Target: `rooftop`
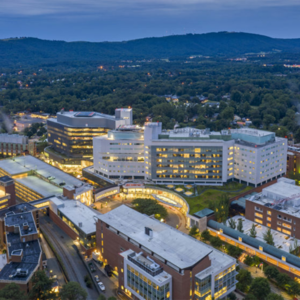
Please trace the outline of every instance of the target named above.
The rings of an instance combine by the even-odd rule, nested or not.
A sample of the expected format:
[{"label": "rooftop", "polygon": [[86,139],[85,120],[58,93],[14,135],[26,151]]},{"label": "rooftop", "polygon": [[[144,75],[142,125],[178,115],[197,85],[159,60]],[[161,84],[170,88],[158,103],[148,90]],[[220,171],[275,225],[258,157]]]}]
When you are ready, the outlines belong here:
[{"label": "rooftop", "polygon": [[58,195],[62,195],[63,193],[63,189],[58,187],[39,178],[35,176],[27,176],[27,177],[16,179],[15,180],[20,183],[44,197],[46,197]]},{"label": "rooftop", "polygon": [[194,214],[194,216],[198,217],[199,218],[203,218],[203,217],[212,215],[215,212],[212,210],[207,208],[203,208],[205,209],[199,211]]},{"label": "rooftop", "polygon": [[26,173],[33,171],[42,178],[46,179],[50,182],[55,184],[59,186],[61,184],[81,186],[83,183],[79,180],[72,176],[44,162],[30,155],[15,157],[1,160],[0,168],[7,172],[9,174],[13,176],[14,175]]},{"label": "rooftop", "polygon": [[[237,224],[239,219],[242,219],[243,223],[243,229],[245,234],[250,235],[250,228],[251,230],[253,224],[255,225],[257,234],[256,239],[262,242],[264,242],[263,236],[269,228],[265,226],[256,223],[249,220],[244,217],[237,215],[232,218],[236,223]],[[279,232],[275,230],[271,229],[271,232],[274,240],[275,246],[275,247],[283,250],[287,252],[289,252],[290,246],[294,247],[294,238]],[[227,222],[227,226],[229,226],[229,219]]]},{"label": "rooftop", "polygon": [[0,218],[4,218],[6,215],[7,214],[17,214],[21,213],[25,211],[31,211],[36,209],[35,207],[28,203],[20,203],[22,204],[18,204],[5,209],[0,210]]},{"label": "rooftop", "polygon": [[[21,235],[22,236],[29,235],[37,233],[37,229],[35,223],[35,221],[33,217],[32,212],[23,212],[21,213],[16,214],[14,213],[6,214],[6,216],[4,220],[5,226],[10,226],[19,227],[19,234],[17,234],[17,236]],[[24,228],[25,224],[26,225],[28,226]]]},{"label": "rooftop", "polygon": [[[102,221],[119,231],[151,251],[155,253],[181,269],[185,269],[195,265],[196,264],[205,257],[215,251],[212,247],[210,247],[203,243],[198,241],[179,231],[174,228],[135,211],[125,205],[123,205],[105,214],[97,217]],[[153,230],[153,237],[151,238],[145,234],[145,226]],[[223,261],[229,262],[233,259],[224,254]]]},{"label": "rooftop", "polygon": [[56,197],[54,197],[49,199],[52,203],[56,205],[57,209],[63,214],[86,234],[95,233],[96,229],[95,220],[102,214],[97,211],[85,205],[79,201],[73,200],[63,200]]},{"label": "rooftop", "polygon": [[9,176],[3,176],[1,177],[0,178],[0,182],[5,183],[7,183],[14,180]]},{"label": "rooftop", "polygon": [[295,185],[294,181],[286,178],[278,179],[278,182],[270,186],[263,189],[261,193],[259,193],[248,199],[248,201],[254,202],[264,206],[272,208],[287,214],[300,218],[300,187]]}]

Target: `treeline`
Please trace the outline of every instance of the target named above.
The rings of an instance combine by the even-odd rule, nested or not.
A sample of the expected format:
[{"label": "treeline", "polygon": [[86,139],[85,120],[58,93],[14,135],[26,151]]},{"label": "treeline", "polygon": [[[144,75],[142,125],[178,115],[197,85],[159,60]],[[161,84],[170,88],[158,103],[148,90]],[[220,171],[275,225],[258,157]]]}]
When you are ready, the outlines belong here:
[{"label": "treeline", "polygon": [[[63,108],[67,110],[87,110],[113,114],[116,107],[133,107],[135,123],[143,124],[149,115],[153,121],[162,121],[165,128],[171,129],[177,121],[182,126],[190,125],[199,128],[209,127],[212,131],[236,126],[232,124],[234,115],[251,119],[253,127],[268,129],[274,131],[280,136],[287,136],[293,134],[300,142],[300,134],[297,116],[300,94],[300,83],[299,72],[294,69],[288,69],[278,65],[266,66],[254,62],[248,63],[239,63],[221,60],[199,60],[188,63],[183,62],[159,63],[148,63],[137,69],[120,68],[115,65],[106,65],[93,71],[65,73],[52,71],[31,72],[24,70],[22,74],[12,73],[0,77],[0,88],[5,88],[0,94],[0,104],[7,114],[25,110],[38,111],[54,114]],[[166,102],[164,95],[171,94],[179,96],[179,103],[174,104]],[[211,105],[200,103],[198,95],[202,95],[212,102]],[[230,100],[221,97],[230,94]],[[196,122],[191,121],[192,116],[196,116]]]}]

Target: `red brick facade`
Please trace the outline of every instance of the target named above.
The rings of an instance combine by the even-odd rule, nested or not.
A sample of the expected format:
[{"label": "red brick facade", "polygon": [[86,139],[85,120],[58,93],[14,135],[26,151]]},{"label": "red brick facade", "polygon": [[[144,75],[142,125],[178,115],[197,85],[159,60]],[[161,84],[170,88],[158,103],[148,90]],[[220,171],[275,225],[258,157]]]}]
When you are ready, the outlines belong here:
[{"label": "red brick facade", "polygon": [[[292,236],[300,240],[300,219],[291,215],[287,214],[283,212],[263,205],[257,202],[253,202],[246,199],[246,211],[245,218],[254,222],[255,222],[255,219],[260,220],[262,225],[281,232]],[[285,217],[292,220],[289,222],[283,218]],[[255,209],[255,207],[259,208],[261,211]],[[288,231],[291,233],[284,232],[284,230]],[[259,216],[262,215],[262,218]],[[280,216],[281,218],[277,217]],[[291,228],[286,228],[289,227]]]},{"label": "red brick facade", "polygon": [[[189,269],[185,269],[183,274],[170,267],[147,252],[144,251],[110,230],[105,226],[107,225],[99,220],[96,224],[96,240],[97,250],[101,252],[104,260],[108,264],[113,268],[117,268],[119,276],[119,287],[124,287],[124,273],[120,272],[124,269],[123,257],[119,255],[120,253],[130,249],[136,252],[136,253],[143,252],[144,256],[148,256],[158,264],[168,273],[172,276],[172,299],[177,300],[190,299],[190,293],[191,279],[192,281],[192,289],[194,292],[195,279],[195,275],[201,271],[209,267],[212,264],[208,256],[207,256],[194,266]],[[190,272],[192,272],[192,277],[190,277]]]}]

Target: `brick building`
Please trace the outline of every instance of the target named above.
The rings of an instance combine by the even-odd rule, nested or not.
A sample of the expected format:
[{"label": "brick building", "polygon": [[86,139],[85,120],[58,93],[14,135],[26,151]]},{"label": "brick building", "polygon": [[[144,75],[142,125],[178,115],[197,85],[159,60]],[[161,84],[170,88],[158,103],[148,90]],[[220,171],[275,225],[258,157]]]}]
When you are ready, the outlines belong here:
[{"label": "brick building", "polygon": [[211,297],[222,298],[234,290],[236,285],[236,273],[235,268],[236,260],[221,252],[165,224],[137,212],[123,205],[99,217],[96,226],[96,243],[101,259],[118,273],[119,283],[119,288],[135,299],[154,299],[175,300],[190,299],[203,300]]},{"label": "brick building", "polygon": [[299,173],[300,171],[300,148],[293,147],[289,147],[288,149],[287,156],[287,174],[292,173],[295,175],[295,173]]},{"label": "brick building", "polygon": [[16,204],[15,186],[12,178],[8,176],[4,176],[0,177],[0,210],[11,206]]},{"label": "brick building", "polygon": [[38,241],[39,231],[39,225],[38,210],[33,206],[27,203],[26,203],[13,206],[0,211],[0,229],[1,241],[5,241],[6,253],[6,258],[7,262],[0,271],[0,289],[6,285],[13,282],[20,286],[22,290],[28,293],[32,287],[31,278],[37,270],[42,269],[42,252],[39,240]]}]

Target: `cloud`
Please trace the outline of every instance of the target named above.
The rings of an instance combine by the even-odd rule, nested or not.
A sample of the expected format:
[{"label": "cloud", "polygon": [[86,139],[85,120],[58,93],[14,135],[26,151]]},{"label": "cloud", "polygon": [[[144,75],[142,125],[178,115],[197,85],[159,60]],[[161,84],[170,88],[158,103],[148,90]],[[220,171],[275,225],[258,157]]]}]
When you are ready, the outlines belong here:
[{"label": "cloud", "polygon": [[238,0],[155,0],[69,0],[15,0],[5,1],[0,1],[0,15],[5,16],[30,16],[51,15],[56,17],[68,15],[75,15],[82,16],[86,15],[113,14],[131,14],[135,13],[146,14],[154,13],[177,14],[182,14],[197,10],[210,10],[217,11],[229,9],[239,10],[240,9],[253,9],[263,7],[290,6],[299,5],[299,0],[246,0],[242,1]]}]

